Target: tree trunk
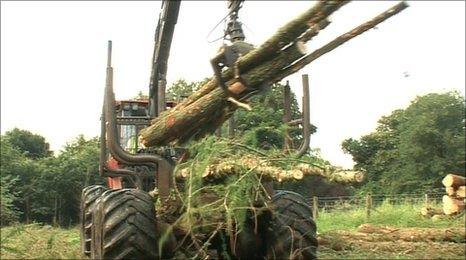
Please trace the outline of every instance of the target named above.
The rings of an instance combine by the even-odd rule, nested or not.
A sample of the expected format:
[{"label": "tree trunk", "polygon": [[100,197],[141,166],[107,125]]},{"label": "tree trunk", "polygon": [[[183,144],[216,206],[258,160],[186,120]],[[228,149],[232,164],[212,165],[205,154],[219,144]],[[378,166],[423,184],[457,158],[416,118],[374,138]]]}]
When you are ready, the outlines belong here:
[{"label": "tree trunk", "polygon": [[408,7],[407,2],[401,2],[396,5],[363,24],[342,35],[341,35],[320,48],[309,54],[277,75],[273,81],[279,81],[287,76],[297,72],[305,66],[323,55],[331,51],[353,38],[361,34],[374,27],[378,24],[397,14],[403,10]]},{"label": "tree trunk", "polygon": [[26,224],[29,224],[30,220],[30,199],[28,195],[25,200],[25,218]]},{"label": "tree trunk", "polygon": [[58,196],[55,196],[54,203],[54,214],[52,222],[54,227],[58,226],[58,216],[57,218],[58,214]]},{"label": "tree trunk", "polygon": [[58,200],[58,207],[57,211],[58,225],[60,226],[62,222],[62,216],[61,212],[62,200],[60,197]]},{"label": "tree trunk", "polygon": [[310,40],[319,32],[314,29],[316,24],[321,28],[325,28],[328,23],[325,19],[334,12],[350,1],[330,1],[326,0],[317,2],[313,7],[309,9],[299,16],[282,27],[278,29],[276,33],[259,47],[238,60],[238,67],[240,71],[246,71],[262,63],[262,61],[267,60],[272,57],[284,47],[309,30],[314,30],[310,37],[306,38],[306,41]]},{"label": "tree trunk", "polygon": [[450,174],[446,175],[442,181],[442,182],[445,187],[452,187],[457,188],[457,187],[466,185],[466,178],[463,176],[453,174]]}]

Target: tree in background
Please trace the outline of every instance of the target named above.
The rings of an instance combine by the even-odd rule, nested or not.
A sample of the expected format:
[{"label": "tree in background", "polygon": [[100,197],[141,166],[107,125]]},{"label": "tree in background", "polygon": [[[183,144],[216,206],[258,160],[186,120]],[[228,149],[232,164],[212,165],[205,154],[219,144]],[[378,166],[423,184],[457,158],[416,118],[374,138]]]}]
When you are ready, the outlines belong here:
[{"label": "tree in background", "polygon": [[441,187],[441,180],[448,172],[464,173],[465,146],[465,105],[464,98],[458,92],[448,92],[440,94],[435,93],[419,96],[411,102],[410,106],[405,109],[394,110],[391,115],[382,117],[378,122],[378,126],[375,131],[362,137],[358,140],[350,138],[343,141],[342,146],[343,150],[352,155],[358,169],[365,169],[368,173],[368,180],[362,190],[369,190],[375,193],[394,193],[420,191],[428,189]]},{"label": "tree in background", "polygon": [[[63,151],[56,157],[50,156],[33,159],[28,157],[31,153],[22,150],[10,142],[10,136],[1,136],[1,162],[0,167],[1,177],[2,223],[8,223],[17,219],[24,222],[36,221],[60,224],[69,224],[78,222],[79,202],[82,187],[96,183],[102,183],[103,179],[98,174],[98,162],[99,158],[98,139],[94,138],[87,140],[82,135],[66,145]],[[21,136],[29,137],[31,135],[18,135],[16,142],[22,142]],[[17,129],[19,133],[29,132]]]},{"label": "tree in background", "polygon": [[209,78],[206,78],[200,81],[190,82],[188,82],[183,79],[179,79],[176,81],[167,89],[166,94],[166,100],[175,101],[179,101],[187,97],[197,90],[203,85],[209,81]]},{"label": "tree in background", "polygon": [[59,224],[77,223],[79,214],[79,206],[81,191],[84,187],[93,184],[99,184],[103,183],[103,179],[99,175],[98,171],[99,159],[99,142],[98,138],[86,139],[81,135],[70,142],[66,144],[63,150],[57,157],[49,158],[42,160],[40,166],[41,174],[36,184],[42,188],[38,191],[37,197],[40,202],[38,204],[43,206],[37,208],[36,214],[36,218],[46,221],[46,220]]},{"label": "tree in background", "polygon": [[[32,195],[35,189],[35,181],[38,174],[36,164],[37,162],[27,157],[28,153],[22,151],[16,146],[12,144],[7,136],[1,136],[0,142],[1,152],[1,159],[0,168],[2,183],[2,191],[4,182],[7,187],[5,191],[6,196],[10,198],[10,202],[12,206],[18,209],[23,213],[17,216],[25,222],[29,222],[31,213],[31,201]],[[14,185],[9,185],[13,179],[14,181]]]},{"label": "tree in background", "polygon": [[[291,139],[296,146],[302,139],[300,128],[286,126],[283,124],[284,108],[284,85],[278,83],[273,85],[264,94],[255,96],[251,100],[252,111],[247,111],[240,109],[237,111],[235,116],[238,135],[244,136],[244,140],[246,144],[264,149],[268,149],[275,148],[282,149],[284,145],[285,129],[289,129]],[[291,91],[291,115],[292,119],[298,119],[302,117],[296,98],[295,94]],[[316,127],[311,125],[311,133],[316,132]]]},{"label": "tree in background", "polygon": [[14,129],[5,133],[5,138],[8,138],[10,144],[17,148],[17,149],[25,154],[29,158],[33,159],[37,159],[47,157],[52,155],[52,151],[49,150],[49,143],[45,142],[45,138],[39,135],[31,133],[30,131],[18,129],[19,128],[14,128]]},{"label": "tree in background", "polygon": [[20,214],[14,204],[14,202],[18,199],[16,194],[11,190],[15,186],[17,179],[10,176],[0,177],[0,183],[1,187],[0,192],[0,226],[4,226],[16,222],[19,218],[19,214]]}]

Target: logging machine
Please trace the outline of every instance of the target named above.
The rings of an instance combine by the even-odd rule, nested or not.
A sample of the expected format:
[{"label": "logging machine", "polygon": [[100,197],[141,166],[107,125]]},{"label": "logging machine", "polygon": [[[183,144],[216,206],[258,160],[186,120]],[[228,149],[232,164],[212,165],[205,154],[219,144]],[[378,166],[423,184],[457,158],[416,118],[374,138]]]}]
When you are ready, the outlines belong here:
[{"label": "logging machine", "polygon": [[[125,258],[146,259],[173,258],[176,250],[182,250],[186,237],[175,232],[170,232],[172,223],[165,223],[156,218],[153,197],[157,196],[162,204],[167,202],[171,188],[179,184],[174,183],[173,172],[176,161],[187,152],[182,148],[170,147],[144,148],[140,146],[137,139],[139,131],[165,110],[176,106],[175,102],[165,100],[167,65],[172,39],[180,8],[180,1],[162,1],[161,9],[155,33],[155,44],[153,53],[148,98],[142,99],[116,101],[113,89],[113,69],[111,65],[112,42],[108,41],[108,48],[105,92],[101,120],[100,155],[99,173],[107,179],[107,186],[95,185],[84,188],[81,197],[81,242],[83,255],[95,259],[120,259]],[[219,86],[229,95],[233,95],[222,78],[222,71],[226,68],[232,68],[238,58],[253,49],[253,45],[247,43],[238,16],[244,1],[235,1],[229,0],[227,22],[224,38],[230,42],[222,45],[218,53],[210,62]],[[234,244],[233,238],[226,242],[227,248],[219,248],[226,243],[211,243],[212,250],[219,253],[213,258],[254,259],[264,259],[273,251],[278,254],[280,250],[288,252],[291,248],[284,248],[270,243],[259,235],[249,234],[241,248]],[[287,208],[307,203],[300,195],[286,191],[274,192],[271,183],[264,183],[273,203]],[[307,239],[309,243],[299,252],[306,258],[315,258],[317,245],[315,238],[315,225],[309,211],[296,214],[304,214],[305,223],[300,224],[309,234]],[[303,86],[304,97],[303,108],[303,119],[289,123],[302,124],[304,141],[299,150],[300,156],[309,149],[309,96],[306,76]],[[285,88],[285,109],[290,115],[290,92],[288,84]],[[273,224],[264,219],[261,225],[266,228]],[[241,72],[237,71],[237,76],[241,82]],[[287,116],[287,122],[292,120]],[[161,236],[170,233],[168,237]]]}]

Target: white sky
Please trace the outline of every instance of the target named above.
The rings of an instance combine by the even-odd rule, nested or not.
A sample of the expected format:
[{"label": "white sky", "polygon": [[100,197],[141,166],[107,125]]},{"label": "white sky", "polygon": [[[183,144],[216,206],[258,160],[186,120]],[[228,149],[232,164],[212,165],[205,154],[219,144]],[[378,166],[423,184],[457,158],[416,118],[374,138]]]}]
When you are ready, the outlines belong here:
[{"label": "white sky", "polygon": [[[117,99],[134,97],[139,90],[147,93],[154,33],[161,2],[115,2],[105,1],[25,2],[1,1],[1,133],[17,127],[43,135],[55,151],[60,150],[63,145],[81,133],[89,137],[99,135],[99,122],[105,77],[107,39],[113,41],[114,82]],[[370,30],[316,61],[288,79],[297,95],[301,97],[301,74],[309,73],[311,98],[311,122],[318,127],[318,132],[311,137],[311,147],[321,149],[322,156],[337,165],[352,167],[351,156],[343,154],[339,144],[348,137],[357,138],[374,130],[377,120],[395,109],[406,107],[415,96],[435,92],[458,90],[465,95],[465,2],[427,1],[408,1],[410,7],[378,26],[378,30]],[[226,3],[219,1],[187,1],[182,3],[169,60],[168,85],[179,78],[199,80],[212,75],[209,61],[221,43],[207,43],[207,34],[227,12]],[[258,45],[273,34],[276,29],[313,4],[307,1],[246,1],[240,15],[248,42]],[[345,6],[332,16],[333,23],[308,45],[310,51],[344,32],[387,9],[396,2],[355,2]],[[210,38],[221,36],[222,23]],[[408,72],[410,76],[404,77],[404,72]]]}]

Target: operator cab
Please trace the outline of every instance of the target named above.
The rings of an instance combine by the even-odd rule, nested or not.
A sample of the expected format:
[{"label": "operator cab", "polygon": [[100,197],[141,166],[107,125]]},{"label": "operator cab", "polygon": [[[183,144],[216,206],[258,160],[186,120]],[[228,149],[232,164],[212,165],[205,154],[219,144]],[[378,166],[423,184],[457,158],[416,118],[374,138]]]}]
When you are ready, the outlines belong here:
[{"label": "operator cab", "polygon": [[[148,115],[148,99],[136,99],[132,100],[123,100],[115,101],[115,106],[118,136],[117,141],[122,148],[129,153],[134,154],[138,153],[143,147],[140,146],[138,140],[139,132],[149,124],[151,119]],[[108,188],[116,189],[120,189],[127,186],[122,177],[107,177]],[[122,167],[110,154],[107,160],[107,165],[112,169],[118,169]],[[166,101],[166,110],[173,108],[177,104],[172,101]],[[153,182],[152,178],[143,180],[147,186],[151,186]]]},{"label": "operator cab", "polygon": [[[119,137],[119,143],[123,149],[130,153],[136,154],[137,150],[143,148],[138,146],[137,139],[140,131],[150,123],[149,113],[148,108],[148,99],[136,99],[132,100],[124,100],[116,101],[115,109],[117,114],[117,121]],[[172,101],[166,101],[166,110],[173,108],[177,104]]]}]

